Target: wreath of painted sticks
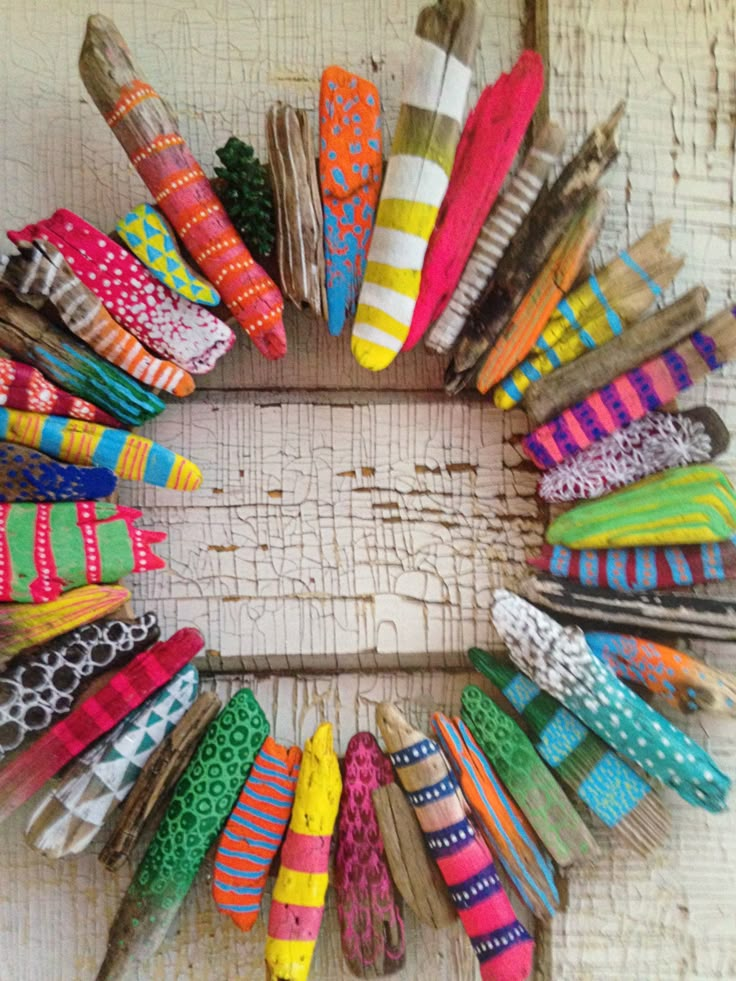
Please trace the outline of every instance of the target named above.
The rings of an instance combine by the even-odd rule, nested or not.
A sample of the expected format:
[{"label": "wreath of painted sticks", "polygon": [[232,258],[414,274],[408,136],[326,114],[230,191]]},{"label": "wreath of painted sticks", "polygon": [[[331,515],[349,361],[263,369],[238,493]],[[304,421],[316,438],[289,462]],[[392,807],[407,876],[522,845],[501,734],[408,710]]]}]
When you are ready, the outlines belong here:
[{"label": "wreath of painted sticks", "polygon": [[[481,20],[474,0],[439,0],[419,13],[396,130],[384,174],[379,94],[372,84],[338,67],[325,70],[320,93],[318,166],[306,113],[280,105],[267,114],[270,179],[250,148],[234,138],[223,149],[212,185],[190,153],[166,105],[140,73],[112,22],[91,16],[80,59],[81,78],[154,199],[121,218],[115,241],[67,209],[8,234],[19,252],[3,260],[0,299],[0,635],[7,660],[0,674],[0,821],[67,767],[36,805],[25,832],[30,845],[56,858],[83,850],[111,818],[114,826],[99,858],[117,869],[140,839],[153,834],[110,932],[100,979],[124,978],[147,960],[164,938],[212,843],[220,836],[214,870],[213,899],[242,931],[253,927],[278,852],[265,955],[269,978],[305,981],[318,935],[331,864],[345,960],[356,977],[395,973],[405,958],[403,903],[437,929],[460,917],[486,979],[525,979],[532,972],[533,942],[517,918],[498,871],[537,919],[551,918],[560,904],[554,869],[595,860],[601,847],[571,802],[645,857],[663,842],[670,824],[658,785],[713,813],[725,808],[730,781],[706,752],[635,693],[632,684],[682,711],[736,712],[736,679],[647,637],[562,626],[540,607],[573,619],[698,638],[732,638],[736,632],[736,602],[675,591],[736,576],[736,495],[726,476],[709,462],[728,447],[728,432],[714,410],[661,411],[682,391],[729,360],[736,350],[733,311],[706,318],[707,291],[701,286],[648,314],[683,264],[669,252],[669,225],[659,225],[594,273],[587,265],[607,204],[598,182],[617,155],[615,136],[622,106],[588,136],[551,184],[547,181],[564,149],[564,134],[554,123],[538,130],[513,175],[509,175],[543,88],[541,60],[530,51],[483,93],[462,126]],[[150,547],[166,535],[137,528],[140,512],[108,502],[118,477],[194,491],[202,479],[195,464],[131,431],[165,409],[157,390],[184,398],[234,343],[230,314],[269,359],[286,354],[281,292],[247,249],[268,253],[275,236],[279,283],[289,299],[326,322],[332,335],[352,323],[352,350],[362,366],[379,371],[423,336],[430,351],[453,354],[446,378],[448,393],[473,383],[502,410],[522,403],[535,427],[522,450],[544,472],[539,492],[547,502],[583,502],[554,518],[527,597],[497,590],[491,615],[511,660],[472,649],[479,684],[464,689],[460,719],[434,714],[431,733],[418,731],[390,704],[379,705],[376,722],[388,753],[368,731],[351,738],[341,768],[326,721],[302,749],[279,745],[251,691],[242,689],[222,708],[191,663],[205,641],[192,627],[161,641],[155,616],[114,616],[131,597],[118,578],[164,565]]]}]

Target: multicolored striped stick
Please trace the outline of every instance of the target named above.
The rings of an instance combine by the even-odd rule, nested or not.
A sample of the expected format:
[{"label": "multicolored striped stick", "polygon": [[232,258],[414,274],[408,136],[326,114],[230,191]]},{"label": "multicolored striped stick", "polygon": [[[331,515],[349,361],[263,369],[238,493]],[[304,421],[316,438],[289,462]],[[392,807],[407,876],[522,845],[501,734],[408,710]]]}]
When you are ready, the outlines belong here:
[{"label": "multicolored striped stick", "polygon": [[13,603],[0,605],[0,657],[8,658],[27,648],[42,645],[60,635],[111,614],[130,600],[131,596],[129,590],[122,586],[103,586],[89,585],[72,590],[58,599],[45,604],[31,605]]},{"label": "multicolored striped stick", "polygon": [[240,689],[209,727],[177,785],[172,799],[123,899],[110,929],[106,955],[97,976],[97,981],[119,981],[145,969],[171,927],[209,848],[232,810],[240,790],[269,731],[269,725],[250,689]]},{"label": "multicolored striped stick", "polygon": [[644,686],[676,709],[689,713],[699,710],[736,715],[736,678],[732,675],[710,667],[702,661],[677,650],[635,636],[611,633],[592,632],[585,634],[585,640],[592,653],[621,678]]},{"label": "multicolored striped stick", "polygon": [[351,322],[355,313],[369,245],[373,230],[383,168],[380,95],[372,83],[337,66],[330,66],[323,72],[320,91],[319,124],[319,174],[324,222],[324,241],[328,327],[331,335],[339,335],[347,322]]},{"label": "multicolored striped stick", "polygon": [[561,627],[556,621],[519,597],[505,590],[494,592],[493,622],[507,646],[514,664],[543,689],[556,698],[612,748],[641,767],[644,772],[668,785],[688,802],[714,812],[724,811],[731,782],[702,748],[639,698],[590,652],[581,629]]},{"label": "multicolored striped stick", "polygon": [[285,748],[268,735],[264,741],[234,808],[222,833],[215,858],[212,891],[215,903],[221,912],[229,916],[240,930],[249,931],[256,923],[268,875],[285,834],[291,812],[302,753],[298,747]]},{"label": "multicolored striped stick", "polygon": [[336,833],[337,841],[334,882],[343,955],[350,970],[355,976],[363,978],[380,977],[394,973],[403,967],[405,958],[405,935],[401,904],[397,898],[388,865],[372,795],[374,791],[393,782],[394,778],[390,761],[382,752],[374,736],[368,732],[359,732],[352,737],[345,752],[343,790]]},{"label": "multicolored striped stick", "polygon": [[456,342],[474,306],[487,287],[506,248],[545,185],[548,173],[557,161],[565,143],[565,133],[559,125],[550,122],[544,126],[526,155],[520,167],[494,205],[480,230],[477,240],[448,305],[426,335],[425,344],[431,350],[440,354],[447,354]]},{"label": "multicolored striped stick", "polygon": [[165,568],[165,561],[151,551],[150,545],[165,540],[166,533],[138,529],[134,522],[142,516],[142,511],[108,503],[83,501],[48,504],[23,503],[0,504],[0,602],[42,603],[57,599],[62,592],[87,583],[114,582],[131,573]]},{"label": "multicolored striped stick", "polygon": [[21,502],[52,502],[92,500],[111,496],[118,482],[110,469],[81,467],[62,463],[35,451],[6,441],[0,441],[0,503]]},{"label": "multicolored striped stick", "polygon": [[293,809],[281,856],[281,863],[272,895],[265,952],[267,981],[307,981],[312,958],[322,919],[328,880],[328,868],[331,839],[337,817],[342,786],[339,763],[333,748],[332,725],[323,722],[306,743],[296,789]]},{"label": "multicolored striped stick", "polygon": [[140,382],[181,397],[189,395],[194,389],[194,382],[191,376],[172,362],[160,360],[152,355],[111,317],[96,295],[80,281],[65,260],[62,254],[51,242],[36,238],[32,243],[18,241],[17,246],[20,254],[7,259],[2,280],[12,287],[17,295],[35,297],[49,300],[66,327],[100,356]]},{"label": "multicolored striped stick", "polygon": [[479,829],[486,840],[491,851],[502,863],[520,897],[537,918],[546,920],[554,915],[560,904],[560,899],[554,879],[554,866],[545,849],[539,844],[535,833],[522,812],[507,794],[494,770],[481,752],[468,727],[459,719],[451,719],[440,713],[432,715],[432,725],[444,754],[450,763],[463,793],[471,808]]},{"label": "multicolored striped stick", "polygon": [[65,718],[56,724],[0,771],[0,821],[4,820],[31,797],[49,779],[93,742],[106,734],[168,681],[203,649],[204,639],[195,628],[183,628],[167,640],[156,644],[136,657],[118,672],[100,689],[81,703]]},{"label": "multicolored striped stick", "polygon": [[663,843],[670,826],[669,816],[660,799],[647,782],[573,715],[524,675],[482,650],[472,649],[468,654],[475,668],[494,684],[530,727],[535,747],[545,761],[581,801],[625,844],[646,856]]},{"label": "multicolored striped stick", "polygon": [[89,17],[79,61],[80,73],[86,88],[154,198],[154,202],[165,214],[189,253],[260,351],[269,358],[280,358],[286,353],[286,338],[282,321],[283,300],[276,286],[255,262],[238,234],[200,166],[190,152],[167,105],[144,79],[133,63],[131,52],[112,21],[100,15]]},{"label": "multicolored striped stick", "polygon": [[524,452],[536,466],[543,470],[552,468],[614,432],[673,400],[677,395],[736,356],[736,319],[730,311],[722,311],[683,341],[633,371],[626,373],[531,433],[523,441]]},{"label": "multicolored striped stick", "polygon": [[412,727],[395,706],[384,702],[377,707],[376,720],[400,781],[414,810],[425,837],[426,844],[450,890],[450,895],[479,962],[482,981],[523,981],[531,975],[534,942],[517,918],[498,876],[492,856],[484,840],[467,816],[466,803],[437,743]]},{"label": "multicolored striped stick", "polygon": [[66,769],[61,782],[44,796],[27,823],[25,837],[29,845],[49,857],[58,859],[67,855],[80,853],[92,842],[115,807],[127,797],[147,760],[157,746],[175,726],[196,698],[199,681],[197,669],[192,665],[188,665],[135,712],[126,718],[108,735],[91,746]]},{"label": "multicolored striped stick", "polygon": [[442,314],[454,292],[467,261],[516,155],[543,89],[544,71],[541,57],[535,51],[523,51],[510,73],[502,73],[494,84],[485,87],[467,120],[459,141],[448,188],[440,208],[436,224],[429,241],[422,271],[420,290],[404,350],[410,350],[424,334],[430,324]]},{"label": "multicolored striped stick", "polygon": [[142,436],[77,420],[9,409],[0,407],[0,438],[39,450],[66,462],[81,465],[106,467],[123,479],[137,480],[176,490],[194,491],[201,485],[202,474],[195,464],[176,453]]},{"label": "multicolored striped stick", "polygon": [[422,8],[417,21],[394,139],[387,167],[352,335],[352,351],[359,364],[373,371],[383,370],[393,361],[408,336],[420,287],[421,272],[429,239],[446,192],[459,138],[482,16],[475,0],[438,0],[433,6]]}]

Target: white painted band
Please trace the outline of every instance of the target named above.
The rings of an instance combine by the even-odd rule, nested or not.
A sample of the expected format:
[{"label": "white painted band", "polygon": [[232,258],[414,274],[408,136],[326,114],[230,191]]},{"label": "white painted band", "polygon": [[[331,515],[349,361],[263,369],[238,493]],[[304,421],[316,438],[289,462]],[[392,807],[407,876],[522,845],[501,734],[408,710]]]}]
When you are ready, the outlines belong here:
[{"label": "white painted band", "polygon": [[415,35],[413,39],[409,59],[409,66],[402,93],[402,103],[422,109],[440,113],[462,123],[471,76],[471,68],[433,43]]},{"label": "white painted band", "polygon": [[403,345],[402,341],[372,325],[361,322],[356,322],[353,327],[352,336],[359,339],[368,341],[378,346],[392,351],[398,353],[401,349]]},{"label": "white painted band", "polygon": [[427,243],[422,237],[376,225],[369,250],[368,261],[390,265],[402,269],[421,270],[427,247]]},{"label": "white painted band", "polygon": [[380,309],[404,325],[410,327],[416,302],[412,298],[386,287],[364,280],[360,294],[360,303]]},{"label": "white painted band", "polygon": [[398,154],[389,158],[382,193],[382,199],[398,199],[418,202],[439,207],[445,195],[449,181],[448,177],[440,165],[424,158],[412,155]]}]

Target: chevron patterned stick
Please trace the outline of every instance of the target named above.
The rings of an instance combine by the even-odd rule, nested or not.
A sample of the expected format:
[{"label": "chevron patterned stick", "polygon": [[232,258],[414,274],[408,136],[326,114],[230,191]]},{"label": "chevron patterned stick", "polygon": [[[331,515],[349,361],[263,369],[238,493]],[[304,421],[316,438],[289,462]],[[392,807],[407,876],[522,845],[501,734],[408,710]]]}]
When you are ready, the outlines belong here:
[{"label": "chevron patterned stick", "polygon": [[481,752],[468,727],[459,719],[451,719],[439,713],[432,715],[432,725],[444,754],[450,763],[464,795],[471,807],[478,827],[485,838],[492,853],[498,857],[521,898],[538,919],[547,920],[554,915],[561,902],[554,879],[554,867],[548,854],[539,844],[535,833],[521,811],[506,793],[496,773]]},{"label": "chevron patterned stick", "polygon": [[534,943],[516,916],[498,876],[492,856],[484,840],[467,816],[467,805],[437,743],[412,727],[394,705],[383,702],[376,709],[377,723],[401,783],[417,816],[429,851],[437,863],[450,891],[450,895],[479,962],[482,981],[522,981],[531,975]]},{"label": "chevron patterned stick", "polygon": [[100,14],[89,17],[79,61],[80,74],[87,90],[154,198],[155,203],[164,213],[192,257],[259,350],[268,358],[281,358],[286,352],[286,338],[282,321],[283,300],[276,286],[254,261],[179,132],[176,120],[166,104],[145,80],[133,62],[131,52],[113,22]]},{"label": "chevron patterned stick", "polygon": [[430,350],[440,354],[448,354],[459,336],[474,306],[487,287],[506,248],[537,198],[545,187],[547,176],[562,151],[565,140],[564,130],[555,123],[546,123],[528,152],[517,172],[511,179],[491,210],[483,225],[457,285],[445,309],[426,334],[425,343]]},{"label": "chevron patterned stick", "polygon": [[111,317],[96,295],[79,280],[57,248],[50,242],[37,238],[31,243],[19,241],[17,245],[20,254],[7,259],[2,280],[13,289],[18,296],[47,299],[67,328],[99,355],[138,381],[178,396],[188,396],[194,389],[194,382],[190,375],[170,361],[162,361],[152,355]]},{"label": "chevron patterned stick", "polygon": [[251,690],[243,689],[236,693],[209,727],[177,785],[172,799],[123,899],[110,929],[106,955],[97,976],[97,981],[112,981],[136,975],[139,969],[145,970],[173,923],[209,848],[229,815],[260,748],[269,732],[268,723]]},{"label": "chevron patterned stick", "polygon": [[476,241],[516,155],[543,89],[544,73],[541,57],[535,51],[523,51],[510,73],[503,73],[495,83],[484,88],[465,125],[458,146],[448,188],[429,242],[422,272],[421,286],[410,329],[403,350],[410,350],[424,334],[427,328],[446,308]]},{"label": "chevron patterned stick", "polygon": [[400,902],[397,898],[388,865],[372,795],[373,791],[394,781],[390,760],[382,753],[374,736],[368,732],[359,732],[352,737],[345,752],[343,790],[336,832],[337,848],[335,859],[335,887],[343,956],[351,972],[358,978],[382,977],[403,969],[405,957],[405,933]]},{"label": "chevron patterned stick", "polygon": [[157,641],[160,635],[156,616],[151,612],[130,623],[118,619],[83,626],[59,637],[42,648],[26,653],[9,661],[0,672],[0,760],[70,712],[76,700],[95,677],[105,672],[121,667]]},{"label": "chevron patterned stick", "polygon": [[58,599],[45,604],[31,605],[12,603],[0,605],[0,658],[8,658],[27,648],[41,645],[62,634],[109,615],[129,601],[131,597],[130,591],[121,585],[109,586],[88,585],[70,591]]},{"label": "chevron patterned stick", "polygon": [[29,502],[49,503],[54,502],[92,500],[110,496],[115,489],[117,482],[115,475],[106,468],[86,468],[62,463],[35,451],[6,441],[0,441],[0,503]]},{"label": "chevron patterned stick", "polygon": [[352,335],[352,351],[358,363],[372,371],[383,370],[393,361],[408,336],[420,287],[421,272],[429,239],[446,192],[459,139],[481,24],[481,13],[475,0],[441,0],[420,10],[409,58],[409,64],[402,94],[402,103],[387,167]]},{"label": "chevron patterned stick", "polygon": [[691,713],[699,710],[736,715],[736,677],[713,668],[698,659],[677,650],[635,636],[611,633],[586,632],[585,640],[592,653],[622,679],[642,685],[680,711]]},{"label": "chevron patterned stick", "polygon": [[558,865],[564,869],[576,863],[596,860],[599,855],[598,845],[521,728],[476,686],[469,685],[462,692],[462,718],[471,731],[479,746],[530,823]]},{"label": "chevron patterned stick", "polygon": [[590,445],[673,400],[676,396],[736,356],[736,317],[727,309],[718,314],[683,341],[632,371],[624,374],[532,432],[523,441],[524,451],[536,466],[545,471],[582,451]]},{"label": "chevron patterned stick", "polygon": [[160,282],[189,301],[206,306],[217,306],[220,302],[219,295],[209,282],[202,279],[193,272],[183,258],[168,223],[154,207],[144,203],[131,210],[117,223],[116,230],[121,239],[134,255],[143,263]]},{"label": "chevron patterned stick", "polygon": [[78,420],[8,409],[0,407],[0,438],[45,452],[65,462],[80,465],[106,467],[123,479],[137,480],[176,490],[194,491],[201,485],[202,474],[195,464],[165,447],[144,437]]},{"label": "chevron patterned stick", "polygon": [[273,889],[265,951],[266,981],[307,981],[324,911],[324,901],[328,883],[328,871],[331,840],[338,813],[342,785],[339,762],[334,750],[331,723],[322,723],[305,745],[289,826],[282,849],[279,872]]},{"label": "chevron patterned stick", "polygon": [[235,806],[222,833],[215,859],[213,883],[213,898],[220,911],[229,916],[239,929],[248,932],[256,923],[268,875],[286,832],[292,808],[302,752],[295,746],[288,748],[277,743],[271,736],[267,736],[260,750]]},{"label": "chevron patterned stick", "polygon": [[644,772],[668,785],[688,802],[714,812],[724,811],[731,781],[700,746],[652,709],[616,678],[615,674],[592,655],[579,628],[564,628],[547,615],[516,595],[504,590],[494,592],[493,622],[508,647],[514,664],[542,688],[558,700],[611,747],[642,768]]},{"label": "chevron patterned stick", "polygon": [[203,649],[204,639],[195,628],[183,628],[166,641],[155,644],[137,656],[113,676],[103,687],[87,698],[67,716],[56,724],[0,771],[0,821],[4,820],[41,788],[43,784],[96,740],[101,738],[168,681]]},{"label": "chevron patterned stick", "polygon": [[117,726],[109,735],[91,746],[66,770],[60,783],[44,797],[28,821],[25,836],[29,845],[49,857],[56,859],[83,851],[97,835],[110,813],[128,795],[148,758],[159,743],[177,723],[195,699],[199,683],[198,672],[192,665],[188,665],[154,696]]},{"label": "chevron patterned stick", "polygon": [[535,747],[545,761],[578,798],[624,843],[644,856],[661,846],[670,829],[669,816],[660,799],[647,782],[573,715],[521,673],[482,650],[473,649],[468,653],[473,666],[495,685],[530,727]]}]

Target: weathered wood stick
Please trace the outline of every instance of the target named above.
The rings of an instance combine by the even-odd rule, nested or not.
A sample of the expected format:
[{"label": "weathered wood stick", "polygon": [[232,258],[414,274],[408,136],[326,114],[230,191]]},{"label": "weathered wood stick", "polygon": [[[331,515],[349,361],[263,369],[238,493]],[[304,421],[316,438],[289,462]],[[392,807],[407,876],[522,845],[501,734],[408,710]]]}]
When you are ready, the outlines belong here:
[{"label": "weathered wood stick", "polygon": [[235,317],[262,353],[269,358],[280,358],[286,353],[286,340],[282,320],[283,300],[275,285],[254,261],[179,132],[177,122],[169,108],[134,65],[131,53],[113,22],[101,14],[89,17],[79,60],[80,74],[87,90],[161,209],[206,277],[219,292]]},{"label": "weathered wood stick", "polygon": [[534,50],[540,55],[543,65],[545,83],[530,127],[532,139],[536,141],[540,131],[549,123],[549,92],[550,66],[549,43],[550,34],[549,23],[549,0],[525,0],[522,30],[522,42],[524,47]]},{"label": "weathered wood stick", "polygon": [[157,748],[146,763],[131,792],[122,805],[116,825],[99,855],[99,859],[109,871],[115,871],[130,857],[137,842],[148,828],[157,826],[168,804],[171,792],[188,765],[205,731],[218,713],[222,704],[214,692],[203,692],[175,728]]},{"label": "weathered wood stick", "polygon": [[627,331],[583,355],[576,361],[558,368],[530,385],[524,394],[523,405],[533,427],[537,427],[597,389],[601,388],[620,375],[630,371],[681,341],[704,322],[708,291],[703,285],[692,289],[671,304],[632,325]]}]

